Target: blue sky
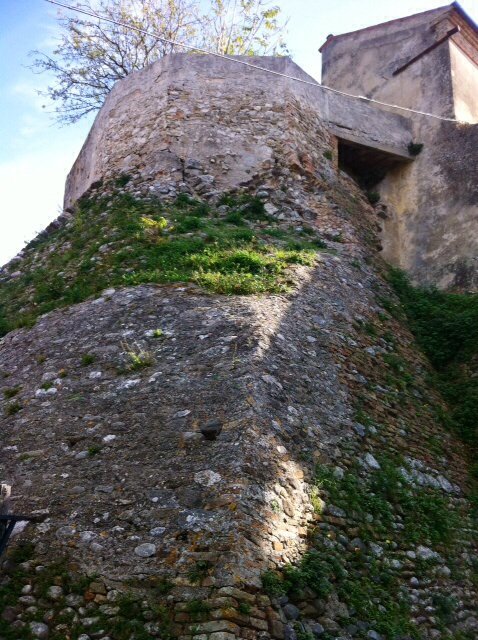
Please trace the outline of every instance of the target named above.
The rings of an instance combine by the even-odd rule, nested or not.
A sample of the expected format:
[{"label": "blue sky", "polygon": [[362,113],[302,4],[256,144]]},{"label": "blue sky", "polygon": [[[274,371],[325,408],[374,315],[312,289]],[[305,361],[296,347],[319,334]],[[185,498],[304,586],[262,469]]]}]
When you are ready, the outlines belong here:
[{"label": "blue sky", "polygon": [[[58,33],[55,17],[58,10],[42,0],[0,0],[0,191],[2,195],[0,207],[0,265],[14,256],[24,244],[59,214],[61,205],[65,178],[88,132],[92,119],[66,127],[60,127],[54,123],[48,112],[51,108],[36,92],[48,83],[46,76],[33,74],[27,67],[30,63],[29,51],[33,49],[50,50]],[[317,50],[329,33],[338,34],[439,6],[445,2],[429,0],[337,0],[274,0],[290,18],[287,39],[294,60],[315,78],[320,79],[320,56]],[[474,20],[478,22],[478,0],[463,0],[462,6]]]}]

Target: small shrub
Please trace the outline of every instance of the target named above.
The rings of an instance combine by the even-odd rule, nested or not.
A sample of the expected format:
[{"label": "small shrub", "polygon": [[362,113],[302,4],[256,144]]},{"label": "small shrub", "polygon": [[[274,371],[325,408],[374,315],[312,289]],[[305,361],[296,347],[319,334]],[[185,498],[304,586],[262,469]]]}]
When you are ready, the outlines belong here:
[{"label": "small shrub", "polygon": [[281,575],[274,571],[268,571],[261,575],[262,584],[264,591],[271,597],[277,597],[282,595],[286,593],[287,587]]},{"label": "small shrub", "polygon": [[5,335],[13,328],[10,323],[3,315],[4,314],[0,314],[0,337],[4,336]]},{"label": "small shrub", "polygon": [[249,615],[251,611],[251,606],[249,603],[245,602],[240,602],[238,606],[238,610],[241,614],[245,615]]},{"label": "small shrub", "polygon": [[333,154],[331,150],[326,150],[323,154],[326,159],[331,160],[333,159]]},{"label": "small shrub", "polygon": [[211,609],[209,605],[205,602],[201,600],[192,600],[187,603],[186,608],[187,612],[193,620],[200,620],[205,618],[209,614]]},{"label": "small shrub", "polygon": [[433,595],[432,599],[432,603],[435,608],[436,614],[442,622],[447,623],[451,622],[454,613],[458,604],[455,598],[451,596],[444,595],[439,593]]},{"label": "small shrub", "polygon": [[315,640],[315,636],[312,632],[305,629],[301,623],[295,623],[294,626],[295,633],[297,640]]},{"label": "small shrub", "polygon": [[174,587],[174,583],[167,578],[160,578],[156,583],[154,587],[159,596],[163,596],[168,595]]},{"label": "small shrub", "polygon": [[126,355],[128,359],[128,367],[127,367],[129,371],[134,371],[142,369],[150,366],[154,363],[154,358],[151,352],[144,350],[139,347],[133,348],[124,342],[123,347],[125,349]]},{"label": "small shrub", "polygon": [[393,382],[401,387],[406,387],[411,385],[414,381],[414,377],[407,369],[407,364],[401,357],[396,354],[391,353],[387,353],[382,356],[384,361],[396,375]]},{"label": "small shrub", "polygon": [[176,198],[174,204],[176,208],[183,209],[193,204],[194,204],[194,199],[186,193],[180,193]]},{"label": "small shrub", "polygon": [[5,408],[5,415],[10,416],[14,415],[19,412],[23,408],[21,404],[17,402],[13,402],[8,404],[7,404]]},{"label": "small shrub", "polygon": [[10,548],[8,555],[9,559],[16,564],[20,564],[28,561],[32,559],[34,555],[35,547],[33,543],[29,542],[21,542]]},{"label": "small shrub", "polygon": [[93,364],[97,358],[92,354],[87,353],[89,354],[84,354],[81,359],[81,366],[87,366]]},{"label": "small shrub", "polygon": [[10,399],[14,397],[18,394],[21,389],[21,387],[19,386],[18,386],[10,388],[4,389],[3,394],[6,399]]},{"label": "small shrub", "polygon": [[128,174],[124,173],[118,176],[115,180],[115,186],[119,188],[123,188],[125,186],[130,182],[131,178],[132,177]]},{"label": "small shrub", "polygon": [[194,216],[186,216],[177,223],[174,230],[178,233],[185,233],[197,230],[203,226],[203,222],[200,217]]},{"label": "small shrub", "polygon": [[156,238],[162,235],[163,231],[168,227],[168,221],[163,217],[159,217],[158,219],[154,219],[144,216],[140,218],[143,228],[148,236],[152,238]]},{"label": "small shrub", "polygon": [[209,572],[212,566],[210,562],[206,561],[198,560],[193,567],[191,567],[187,573],[188,580],[193,584],[201,583],[205,579]]},{"label": "small shrub", "polygon": [[421,143],[414,143],[412,140],[408,145],[408,151],[411,156],[416,156],[420,154],[422,150],[424,145]]},{"label": "small shrub", "polygon": [[315,248],[318,249],[327,249],[327,244],[323,240],[319,238],[314,238],[316,239],[311,240],[310,244]]},{"label": "small shrub", "polygon": [[380,194],[376,191],[367,191],[366,194],[368,200],[371,205],[373,205],[377,204],[380,200]]},{"label": "small shrub", "polygon": [[340,563],[332,558],[324,559],[324,555],[314,549],[305,553],[297,566],[291,566],[289,565],[284,568],[284,575],[288,593],[294,594],[298,594],[306,587],[313,590],[320,598],[325,598],[332,592],[332,577],[338,578],[343,575],[343,570]]},{"label": "small shrub", "polygon": [[333,242],[342,243],[345,241],[341,232],[338,233],[330,236],[330,240]]},{"label": "small shrub", "polygon": [[270,502],[270,506],[271,510],[275,513],[279,513],[281,512],[281,508],[278,501],[274,499]]},{"label": "small shrub", "polygon": [[116,604],[119,608],[119,615],[129,620],[136,618],[141,617],[141,604],[138,597],[132,593],[125,593],[120,596],[116,602]]},{"label": "small shrub", "polygon": [[240,212],[236,211],[232,211],[226,216],[225,221],[226,222],[237,226],[241,226],[245,225],[245,222],[243,217]]},{"label": "small shrub", "polygon": [[365,333],[371,337],[376,337],[377,335],[377,330],[373,322],[368,321],[364,321],[361,323],[361,327]]},{"label": "small shrub", "polygon": [[207,217],[211,212],[210,208],[208,204],[204,202],[195,202],[192,207],[192,211],[195,216],[203,217]]},{"label": "small shrub", "polygon": [[366,413],[363,409],[359,407],[356,411],[354,417],[356,421],[365,426],[374,426],[374,422],[373,420],[368,413]]},{"label": "small shrub", "polygon": [[101,447],[98,445],[93,445],[88,448],[88,455],[89,457],[93,457],[101,452]]}]

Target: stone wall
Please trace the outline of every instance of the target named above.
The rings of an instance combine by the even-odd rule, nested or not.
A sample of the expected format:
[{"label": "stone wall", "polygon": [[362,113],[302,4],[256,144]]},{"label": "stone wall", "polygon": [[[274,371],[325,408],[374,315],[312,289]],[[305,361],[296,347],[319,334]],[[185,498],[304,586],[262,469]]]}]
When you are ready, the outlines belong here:
[{"label": "stone wall", "polygon": [[[398,591],[410,609],[404,622],[425,638],[445,638],[448,632],[475,633],[473,572],[474,531],[468,508],[465,451],[436,419],[441,401],[429,384],[429,371],[405,326],[382,307],[392,295],[381,276],[382,264],[376,257],[377,215],[348,175],[338,174],[326,155],[331,141],[324,130],[321,147],[310,146],[301,171],[295,154],[256,177],[255,195],[259,193],[272,217],[300,238],[305,226],[328,237],[328,251],[319,254],[315,266],[294,268],[291,294],[252,297],[211,295],[193,285],[118,287],[77,305],[43,315],[33,328],[9,332],[0,343],[3,438],[0,479],[12,486],[12,508],[42,519],[14,537],[1,580],[15,598],[1,613],[14,637],[65,637],[73,631],[82,638],[121,638],[118,624],[151,637],[176,637],[184,640],[289,639],[305,634],[336,638],[388,638],[375,614],[366,614],[348,599],[351,584],[368,598],[386,576],[389,586],[377,600],[388,616]],[[339,484],[355,478],[378,491],[390,463],[417,500],[432,499],[456,528],[447,543],[414,533],[413,519],[388,496],[384,514],[375,512],[366,495],[360,508],[341,501],[316,479],[317,465]],[[288,595],[262,589],[262,576],[303,558],[319,558],[328,589],[304,587]],[[61,225],[2,274],[3,284],[48,266],[50,257],[69,250]],[[165,212],[181,190],[205,190],[198,168],[163,193]],[[117,250],[105,205],[104,236],[88,259],[96,261]],[[122,190],[145,197],[156,184],[136,175]],[[148,365],[132,371],[127,365],[128,351],[150,353]],[[316,130],[300,118],[296,138],[303,147]],[[74,215],[62,221],[74,241],[82,223]],[[452,598],[446,625],[440,616],[442,598]],[[203,199],[217,203],[221,192],[209,190]],[[21,543],[34,545],[28,560],[23,555]],[[96,191],[113,197],[114,188],[104,185]]]},{"label": "stone wall", "polygon": [[[428,640],[476,633],[476,531],[470,512],[466,452],[439,420],[442,401],[430,382],[430,371],[399,314],[377,253],[380,216],[354,181],[337,167],[337,139],[327,130],[330,121],[355,117],[339,98],[328,119],[316,105],[314,86],[293,94],[285,81],[266,86],[253,71],[209,66],[202,57],[175,56],[117,85],[99,116],[68,180],[68,205],[81,195],[102,203],[96,211],[103,232],[89,245],[82,234],[86,223],[75,207],[1,272],[0,288],[23,283],[15,309],[34,325],[9,332],[0,342],[2,455],[0,459],[0,481],[12,487],[11,509],[32,514],[39,520],[16,533],[2,567],[0,630],[11,637],[113,639],[154,637],[202,640],[333,638],[385,640],[412,634]],[[305,237],[319,239],[312,264],[290,266],[287,289],[282,294],[243,296],[213,294],[192,283],[121,285],[134,275],[127,263],[134,239],[118,242],[118,220],[111,215],[117,195],[152,201],[166,219],[185,193],[205,204],[209,222],[235,214],[222,228],[224,234],[236,224],[241,205],[228,205],[231,191],[246,191],[263,203],[269,218],[238,220],[254,242],[272,228],[282,247],[303,245]],[[46,314],[41,312],[43,273],[69,285],[96,264],[102,277],[116,260],[124,279],[80,303],[62,309],[61,297]],[[355,130],[372,144],[405,144],[410,134],[406,120],[356,102],[356,114],[376,113]],[[206,222],[180,237],[209,239]],[[147,360],[131,367],[131,354],[148,353]],[[295,589],[285,587],[277,572],[284,568]],[[150,243],[161,248],[170,237],[151,235]],[[310,583],[300,582],[290,563],[304,571]],[[290,61],[269,62],[287,71]]]},{"label": "stone wall", "polygon": [[[97,117],[83,148],[67,179],[64,206],[69,207],[96,181],[114,175],[139,171],[145,179],[181,181],[183,169],[194,170],[191,166],[184,167],[184,159],[193,158],[204,166],[220,188],[230,188],[250,181],[254,174],[276,163],[277,147],[286,141],[297,154],[296,124],[293,120],[303,110],[315,120],[316,144],[320,146],[325,124],[353,134],[366,144],[387,146],[404,154],[411,137],[410,125],[405,118],[377,110],[362,102],[327,93],[318,88],[209,56],[177,54],[161,60],[117,83]],[[246,58],[246,61],[314,83],[312,79],[288,58]],[[303,148],[304,153],[310,153],[310,147]]]}]

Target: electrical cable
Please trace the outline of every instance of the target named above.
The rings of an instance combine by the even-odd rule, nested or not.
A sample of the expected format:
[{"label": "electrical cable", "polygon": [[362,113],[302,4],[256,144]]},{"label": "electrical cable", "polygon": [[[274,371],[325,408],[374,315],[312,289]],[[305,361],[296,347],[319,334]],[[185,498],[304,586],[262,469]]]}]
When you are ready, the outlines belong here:
[{"label": "electrical cable", "polygon": [[315,81],[310,81],[266,68],[237,58],[191,45],[189,45],[166,38],[156,33],[147,31],[136,26],[112,19],[78,7],[73,7],[55,0],[45,0],[45,2],[110,23],[156,38],[161,41],[169,44],[216,57],[257,70],[298,82],[339,95],[411,113],[449,122],[459,123],[462,122],[456,119],[438,115],[380,101],[369,97],[356,95],[341,91],[321,84]]}]

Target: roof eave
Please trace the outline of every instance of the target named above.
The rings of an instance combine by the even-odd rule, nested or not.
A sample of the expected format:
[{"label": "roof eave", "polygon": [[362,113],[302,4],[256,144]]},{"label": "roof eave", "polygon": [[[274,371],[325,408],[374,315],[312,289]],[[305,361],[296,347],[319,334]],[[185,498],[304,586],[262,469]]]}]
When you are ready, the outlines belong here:
[{"label": "roof eave", "polygon": [[453,2],[451,6],[452,8],[456,10],[459,15],[469,24],[476,33],[478,36],[478,23],[476,23],[460,5],[458,2]]},{"label": "roof eave", "polygon": [[422,12],[420,12],[406,16],[370,26],[341,34],[329,36],[319,49],[319,52],[322,53],[326,47],[334,41],[357,33],[374,30],[375,28],[401,22],[406,20],[409,18],[430,13],[454,9],[469,23],[472,28],[478,31],[478,28],[476,24],[461,7],[458,2],[453,2],[453,3]]}]

